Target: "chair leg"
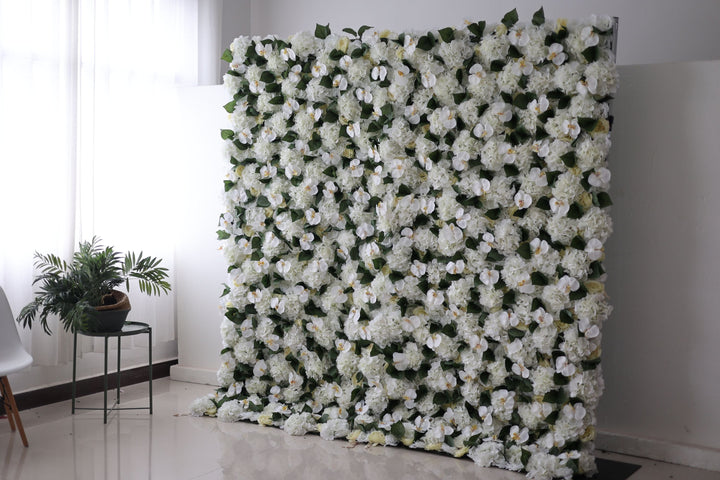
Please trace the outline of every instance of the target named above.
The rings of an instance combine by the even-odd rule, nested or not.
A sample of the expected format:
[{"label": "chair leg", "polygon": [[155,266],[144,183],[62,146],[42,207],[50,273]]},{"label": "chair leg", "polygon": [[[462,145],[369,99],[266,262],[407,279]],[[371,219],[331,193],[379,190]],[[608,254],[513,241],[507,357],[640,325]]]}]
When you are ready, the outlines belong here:
[{"label": "chair leg", "polygon": [[[15,423],[17,424],[17,428],[21,437],[22,442],[25,447],[29,446],[28,442],[21,420],[17,406],[7,377],[1,377],[0,381],[6,406],[9,406],[7,413],[11,426],[11,430],[15,430]],[[15,421],[13,422],[13,415]]]}]

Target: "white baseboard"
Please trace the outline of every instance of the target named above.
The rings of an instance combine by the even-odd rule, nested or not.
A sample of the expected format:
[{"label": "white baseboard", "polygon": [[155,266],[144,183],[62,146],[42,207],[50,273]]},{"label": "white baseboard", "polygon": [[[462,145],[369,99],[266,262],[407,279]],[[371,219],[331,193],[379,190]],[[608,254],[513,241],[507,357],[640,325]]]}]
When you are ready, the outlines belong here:
[{"label": "white baseboard", "polygon": [[605,431],[597,431],[596,448],[600,450],[646,458],[676,464],[714,471],[720,471],[720,449],[685,444],[673,443],[655,439],[637,437]]},{"label": "white baseboard", "polygon": [[171,380],[202,384],[214,386],[219,386],[215,370],[211,370],[189,367],[178,365],[174,365],[170,367],[170,376]]}]

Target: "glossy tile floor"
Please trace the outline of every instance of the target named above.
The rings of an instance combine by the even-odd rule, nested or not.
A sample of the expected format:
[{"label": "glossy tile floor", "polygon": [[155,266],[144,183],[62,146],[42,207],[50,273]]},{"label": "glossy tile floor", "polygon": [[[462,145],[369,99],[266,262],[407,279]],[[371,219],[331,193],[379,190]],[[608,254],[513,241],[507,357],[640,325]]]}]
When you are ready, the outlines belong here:
[{"label": "glossy tile floor", "polygon": [[[114,412],[105,426],[102,422],[102,412],[84,411],[71,415],[69,401],[20,412],[31,447],[24,449],[16,432],[11,434],[7,420],[0,421],[0,480],[77,479],[170,479],[174,480],[207,479],[370,479],[375,480],[448,479],[519,480],[525,476],[496,469],[480,469],[471,462],[406,449],[358,446],[350,449],[345,441],[326,442],[316,436],[292,437],[277,429],[246,423],[224,424],[208,418],[194,418],[187,415],[189,402],[211,391],[211,387],[173,381],[166,378],[154,381],[154,412],[152,416],[141,410]],[[629,478],[635,480],[720,480],[720,473],[694,469],[613,454],[599,454],[605,458],[644,466]],[[139,384],[123,389],[123,406],[140,407],[147,405],[147,384]],[[102,406],[102,394],[81,397],[79,406]]]}]

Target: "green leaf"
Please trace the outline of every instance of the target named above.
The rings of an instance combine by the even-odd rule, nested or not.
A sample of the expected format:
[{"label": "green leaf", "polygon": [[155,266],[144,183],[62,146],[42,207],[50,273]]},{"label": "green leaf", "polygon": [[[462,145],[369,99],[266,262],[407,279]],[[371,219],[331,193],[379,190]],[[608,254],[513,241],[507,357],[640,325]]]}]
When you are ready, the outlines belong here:
[{"label": "green leaf", "polygon": [[578,219],[582,217],[584,213],[584,212],[581,206],[576,202],[574,202],[574,203],[570,205],[567,215],[568,218],[573,219]]},{"label": "green leaf", "polygon": [[508,330],[508,334],[509,338],[513,339],[517,339],[522,338],[525,336],[525,331],[513,327]]},{"label": "green leaf", "polygon": [[502,60],[493,60],[490,66],[490,70],[493,72],[498,72],[502,71],[506,64],[506,62]]},{"label": "green leaf", "polygon": [[235,101],[231,101],[224,105],[223,108],[229,113],[233,113],[236,105],[236,103]]},{"label": "green leaf", "polygon": [[516,251],[516,253],[526,260],[530,260],[532,256],[532,253],[530,245],[528,242],[525,242],[520,245]]},{"label": "green leaf", "polygon": [[232,189],[235,185],[235,182],[228,180],[224,180],[224,191],[227,192]]},{"label": "green leaf", "polygon": [[481,22],[474,23],[467,26],[468,30],[474,35],[478,37],[482,37],[485,29],[486,23],[485,21],[479,21]]},{"label": "green leaf", "polygon": [[573,150],[564,154],[560,157],[563,162],[568,168],[572,168],[575,167],[576,163],[576,156]]},{"label": "green leaf", "polygon": [[597,194],[598,206],[601,208],[605,208],[610,206],[614,204],[613,203],[610,196],[607,192],[599,192]]},{"label": "green leaf", "polygon": [[315,33],[314,32],[315,37],[322,39],[325,39],[331,32],[330,28],[329,27],[329,22],[328,24],[324,26],[319,24],[316,24]]},{"label": "green leaf", "polygon": [[368,30],[372,28],[373,27],[366,25],[362,25],[358,30],[358,36],[361,37],[362,37],[363,33]]},{"label": "green leaf", "polygon": [[313,251],[311,250],[309,251],[301,251],[298,255],[298,260],[301,261],[308,261],[312,259],[313,257]]},{"label": "green leaf", "polygon": [[563,309],[560,313],[560,321],[563,323],[567,324],[571,324],[575,321],[570,311],[566,309]]},{"label": "green leaf", "polygon": [[597,45],[595,46],[589,47],[582,51],[582,55],[589,63],[594,62],[599,59],[600,50],[598,46]]},{"label": "green leaf", "polygon": [[224,240],[230,238],[231,235],[227,232],[223,230],[219,230],[215,233],[217,233],[217,236],[218,240]]},{"label": "green leaf", "polygon": [[281,105],[284,103],[284,99],[283,95],[277,95],[270,100],[269,103],[273,105]]},{"label": "green leaf", "polygon": [[398,439],[402,439],[405,433],[405,428],[402,422],[396,422],[391,426],[390,433]]},{"label": "green leaf", "polygon": [[260,76],[260,80],[263,82],[268,83],[273,83],[275,80],[275,75],[271,72],[267,70],[264,70]]},{"label": "green leaf", "polygon": [[541,286],[545,286],[549,283],[547,278],[543,273],[535,271],[531,275],[531,280],[533,285]]},{"label": "green leaf", "polygon": [[545,22],[544,8],[540,6],[540,9],[533,14],[532,23],[532,24],[536,26],[540,26],[544,24]]},{"label": "green leaf", "polygon": [[225,49],[221,57],[221,61],[222,60],[229,63],[232,62],[233,58],[233,54],[232,53],[229,49]]},{"label": "green leaf", "polygon": [[435,43],[435,39],[429,35],[424,35],[426,36],[421,36],[418,40],[417,44],[417,48],[421,49],[422,50],[428,51],[432,49]]},{"label": "green leaf", "polygon": [[583,117],[579,117],[577,120],[580,127],[587,132],[592,132],[597,126],[599,122],[598,119]]},{"label": "green leaf", "polygon": [[232,139],[234,135],[234,134],[233,130],[226,129],[222,129],[221,132],[221,136],[223,140]]},{"label": "green leaf", "polygon": [[519,19],[517,9],[514,8],[514,9],[506,13],[501,22],[509,29],[517,23]]},{"label": "green leaf", "polygon": [[349,34],[354,36],[358,36],[358,34],[354,29],[350,28],[344,28],[342,31]]},{"label": "green leaf", "polygon": [[262,207],[263,208],[268,207],[271,205],[266,196],[260,195],[257,199],[256,203],[258,207]]},{"label": "green leaf", "polygon": [[444,42],[449,43],[454,39],[454,29],[451,27],[448,27],[441,29],[437,32],[439,33],[441,38]]},{"label": "green leaf", "polygon": [[576,235],[572,240],[570,244],[571,247],[578,250],[584,250],[586,246],[586,243],[582,237],[578,235]]}]

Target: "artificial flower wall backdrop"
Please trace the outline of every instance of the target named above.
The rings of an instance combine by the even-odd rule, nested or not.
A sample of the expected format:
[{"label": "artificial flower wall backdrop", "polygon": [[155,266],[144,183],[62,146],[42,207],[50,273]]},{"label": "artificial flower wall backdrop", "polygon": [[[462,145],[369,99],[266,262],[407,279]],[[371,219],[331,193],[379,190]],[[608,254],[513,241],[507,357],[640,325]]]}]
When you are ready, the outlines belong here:
[{"label": "artificial flower wall backdrop", "polygon": [[294,436],[316,431],[322,438],[404,446],[469,457],[479,464],[527,472],[535,479],[594,473],[593,451],[595,412],[602,389],[600,327],[610,312],[604,291],[603,246],[610,233],[607,156],[610,145],[609,101],[618,84],[610,44],[613,24],[609,17],[593,17],[584,22],[547,21],[541,8],[528,23],[520,23],[515,9],[496,24],[478,22],[426,32],[394,33],[366,26],[338,31],[328,25],[287,38],[238,37],[223,57],[231,66],[224,79],[233,99],[225,105],[232,126],[221,133],[227,144],[229,171],[225,183],[227,211],[222,214],[219,234],[228,263],[229,282],[222,298],[225,314],[219,391],[193,403],[191,412],[225,421],[249,420],[280,427]]}]

